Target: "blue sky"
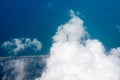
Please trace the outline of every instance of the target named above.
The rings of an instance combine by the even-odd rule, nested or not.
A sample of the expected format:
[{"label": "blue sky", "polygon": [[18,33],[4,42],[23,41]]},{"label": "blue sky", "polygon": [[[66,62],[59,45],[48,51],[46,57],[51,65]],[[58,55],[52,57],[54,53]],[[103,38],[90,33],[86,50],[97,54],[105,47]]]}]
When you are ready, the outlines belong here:
[{"label": "blue sky", "polygon": [[1,0],[0,3],[0,28],[1,26],[0,33],[0,44],[1,44],[6,41],[16,38],[28,37],[29,38],[37,38],[43,45],[42,49],[40,53],[48,53],[52,42],[52,37],[55,33],[58,26],[65,23],[69,20],[69,10],[71,9],[80,14],[79,16],[84,20],[84,22],[86,29],[89,33],[91,37],[92,38],[96,38],[100,40],[106,47],[106,48],[110,49],[111,48],[120,46],[120,33],[119,29],[120,21],[120,9],[119,11],[120,5],[119,6],[120,1],[118,0],[91,0],[93,1],[87,0],[69,0],[69,2],[64,0],[18,0]]}]

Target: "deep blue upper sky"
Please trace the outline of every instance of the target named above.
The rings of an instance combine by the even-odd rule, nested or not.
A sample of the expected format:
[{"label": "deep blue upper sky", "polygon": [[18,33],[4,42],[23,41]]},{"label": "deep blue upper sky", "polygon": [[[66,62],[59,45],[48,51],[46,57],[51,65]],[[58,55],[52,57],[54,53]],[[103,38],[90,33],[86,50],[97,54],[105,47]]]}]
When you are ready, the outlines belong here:
[{"label": "deep blue upper sky", "polygon": [[96,38],[103,42],[104,45],[109,49],[111,48],[120,46],[120,31],[117,29],[120,24],[120,1],[118,0],[73,0],[0,0],[0,44],[1,44],[5,41],[15,38],[27,37],[32,38],[36,38],[42,42],[43,46],[41,53],[48,53],[52,42],[52,37],[55,33],[57,28],[60,24],[63,24],[70,19],[68,11],[71,9],[80,12],[80,16],[84,21],[88,31],[92,38]]}]

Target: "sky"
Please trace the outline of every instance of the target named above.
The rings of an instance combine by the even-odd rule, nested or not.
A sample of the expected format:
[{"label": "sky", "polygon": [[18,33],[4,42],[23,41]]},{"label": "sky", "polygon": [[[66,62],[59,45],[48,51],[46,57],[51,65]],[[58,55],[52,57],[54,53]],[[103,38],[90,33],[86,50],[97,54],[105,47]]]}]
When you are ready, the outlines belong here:
[{"label": "sky", "polygon": [[[13,59],[8,60],[5,65],[1,63],[3,66],[3,70],[7,70],[11,69],[9,74],[1,74],[4,75],[0,78],[3,80],[8,79],[12,79],[12,76],[10,74],[12,74],[14,80],[21,80],[26,79],[27,72],[28,66],[27,65],[29,61],[25,61],[25,59],[21,59],[18,57],[13,58],[16,56],[29,56],[45,54],[49,54],[49,57],[43,62],[46,63],[45,68],[43,68],[43,72],[38,73],[42,76],[35,77],[35,80],[120,80],[120,14],[119,6],[120,1],[116,0],[91,0],[93,1],[87,0],[71,0],[67,1],[63,0],[48,0],[50,1],[44,0],[1,0],[0,3],[0,56],[12,56]],[[38,65],[42,66],[39,60],[37,60],[39,64]],[[37,64],[35,60],[33,60],[33,63]],[[33,66],[36,68],[32,68],[37,70],[37,66]]]},{"label": "sky", "polygon": [[[93,1],[85,0],[68,0],[70,1],[58,0],[1,0],[0,3],[0,28],[1,26],[0,33],[0,45],[7,41],[11,41],[17,38],[17,39],[24,38],[30,38],[31,40],[35,38],[41,42],[42,43],[42,47],[41,50],[36,54],[49,54],[49,48],[51,47],[52,41],[52,37],[55,33],[57,28],[60,24],[63,24],[70,19],[69,14],[69,10],[74,10],[80,18],[84,20],[84,24],[86,29],[90,34],[90,37],[93,38],[99,39],[104,45],[109,51],[111,48],[120,46],[120,14],[119,16],[120,12],[119,8],[120,6],[119,4],[120,2],[119,0],[91,0]],[[10,52],[7,51],[2,50],[4,49],[0,49],[1,51],[1,56]]]}]

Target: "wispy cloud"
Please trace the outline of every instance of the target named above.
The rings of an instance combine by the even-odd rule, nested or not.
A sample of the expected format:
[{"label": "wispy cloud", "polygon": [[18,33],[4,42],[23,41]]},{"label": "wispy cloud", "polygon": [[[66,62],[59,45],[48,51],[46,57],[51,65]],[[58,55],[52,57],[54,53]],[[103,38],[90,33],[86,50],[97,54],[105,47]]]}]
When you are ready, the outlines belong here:
[{"label": "wispy cloud", "polygon": [[24,68],[25,70],[25,66],[26,62],[25,64],[24,60],[15,60],[14,63],[13,68],[14,66],[14,72],[13,73],[15,76],[15,80],[24,80],[25,73]]},{"label": "wispy cloud", "polygon": [[118,31],[120,32],[120,25],[116,25]]},{"label": "wispy cloud", "polygon": [[3,48],[9,52],[7,53],[14,53],[12,54],[17,55],[19,52],[24,51],[24,50],[29,48],[35,51],[40,51],[42,47],[42,46],[41,42],[36,39],[24,38],[15,38],[15,39],[8,41],[7,41],[2,44],[2,48]]},{"label": "wispy cloud", "polygon": [[25,70],[26,64],[24,60],[25,59],[18,59],[14,60],[11,60],[7,62],[7,63],[4,67],[4,71],[12,70],[9,72],[4,74],[3,78],[1,79],[4,80],[13,80],[11,79],[16,80],[24,80],[26,72],[25,74]]},{"label": "wispy cloud", "polygon": [[48,8],[52,7],[53,5],[53,3],[51,2],[49,3],[48,4]]}]

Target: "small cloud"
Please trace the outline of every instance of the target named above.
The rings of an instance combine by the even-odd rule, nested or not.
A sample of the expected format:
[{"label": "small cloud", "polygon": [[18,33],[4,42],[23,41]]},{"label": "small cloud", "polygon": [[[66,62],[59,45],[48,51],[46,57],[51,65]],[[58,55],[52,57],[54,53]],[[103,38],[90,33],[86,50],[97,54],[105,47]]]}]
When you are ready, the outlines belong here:
[{"label": "small cloud", "polygon": [[80,15],[80,12],[78,11],[75,13],[78,15]]},{"label": "small cloud", "polygon": [[[84,15],[80,12],[78,11],[74,12],[73,10],[69,10],[70,16],[72,17],[77,16],[81,16],[79,17],[84,18]],[[86,11],[81,11],[84,12]]]},{"label": "small cloud", "polygon": [[49,4],[48,2],[48,7],[52,7],[53,5],[53,3],[51,1]]},{"label": "small cloud", "polygon": [[41,50],[42,45],[41,42],[36,39],[33,39],[32,43],[30,44],[34,46],[34,50],[37,51]]},{"label": "small cloud", "polygon": [[71,17],[76,16],[75,12],[72,10],[69,11]]},{"label": "small cloud", "polygon": [[24,50],[29,48],[33,50],[34,51],[40,51],[42,47],[42,46],[41,42],[36,39],[24,38],[15,38],[15,39],[8,41],[7,41],[2,44],[2,48],[3,48],[9,52],[7,53],[14,53],[14,55],[17,55],[19,52],[24,51]]},{"label": "small cloud", "polygon": [[116,25],[118,31],[120,32],[120,25]]}]

